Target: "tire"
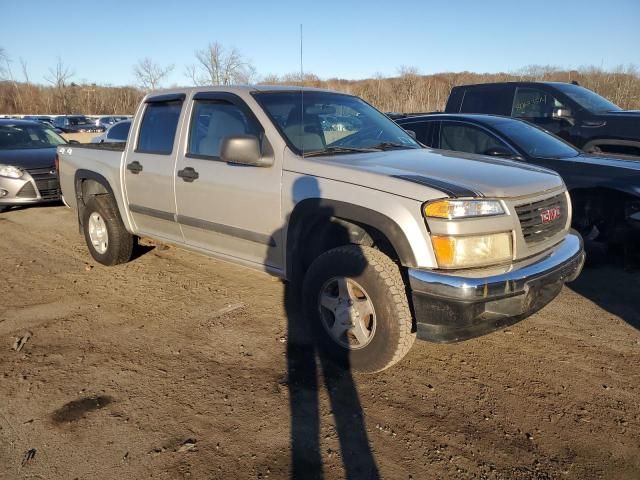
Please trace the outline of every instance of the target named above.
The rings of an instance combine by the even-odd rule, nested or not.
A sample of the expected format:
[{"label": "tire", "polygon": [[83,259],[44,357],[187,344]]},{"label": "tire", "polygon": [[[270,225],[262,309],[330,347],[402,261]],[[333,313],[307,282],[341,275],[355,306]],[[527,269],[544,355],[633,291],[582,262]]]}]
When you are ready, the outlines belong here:
[{"label": "tire", "polygon": [[[408,353],[416,338],[404,283],[398,266],[387,256],[374,248],[354,245],[348,245],[335,248],[320,255],[309,267],[303,282],[303,306],[306,318],[311,322],[320,353],[336,363],[342,363],[344,367],[366,373],[379,372],[397,363]],[[368,339],[361,343],[352,332],[357,328],[348,329],[337,341],[330,323],[337,324],[339,318],[346,318],[347,325],[355,316],[368,319],[363,322]],[[341,279],[351,282],[349,290],[355,292],[356,300],[348,310],[368,312],[372,309],[373,315],[344,314],[344,307],[336,307],[335,311],[322,305],[325,300],[345,305],[340,296]],[[345,321],[337,329],[344,328]],[[345,345],[347,341],[357,345]],[[334,300],[334,292],[339,300]],[[357,320],[349,325],[356,325]]]},{"label": "tire", "polygon": [[9,210],[10,207],[4,206],[0,206],[0,213],[2,213],[8,210]]},{"label": "tire", "polygon": [[[82,211],[82,223],[85,239],[91,256],[98,262],[107,266],[122,264],[130,260],[132,256],[135,241],[134,237],[126,230],[118,211],[117,205],[114,198],[109,194],[93,196],[87,201]],[[98,218],[102,220],[107,242],[95,246],[90,233],[92,215],[95,223]],[[94,229],[94,240],[96,235]]]}]

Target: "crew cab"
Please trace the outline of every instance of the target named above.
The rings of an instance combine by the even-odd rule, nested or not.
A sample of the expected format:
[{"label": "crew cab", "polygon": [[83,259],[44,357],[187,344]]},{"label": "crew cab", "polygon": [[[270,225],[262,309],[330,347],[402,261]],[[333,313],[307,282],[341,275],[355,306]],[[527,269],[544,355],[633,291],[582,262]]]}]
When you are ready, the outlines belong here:
[{"label": "crew cab", "polygon": [[60,116],[56,116],[53,121],[53,125],[65,133],[76,133],[95,132],[100,133],[106,130],[105,126],[97,125],[88,117],[81,115],[62,115]]},{"label": "crew cab", "polygon": [[606,153],[622,155],[640,156],[640,111],[625,111],[615,104],[592,91],[573,83],[551,82],[505,82],[457,86],[452,89],[444,113],[480,113],[510,116],[527,120],[540,126],[589,153]]},{"label": "crew cab", "polygon": [[[571,203],[563,180],[552,171],[499,159],[427,150],[390,119],[357,97],[324,90],[294,87],[245,86],[175,89],[147,94],[137,110],[126,143],[61,146],[58,150],[61,187],[68,204],[77,209],[81,229],[94,260],[107,266],[130,260],[137,236],[150,237],[280,277],[301,294],[305,317],[314,327],[319,348],[343,358],[347,354],[351,368],[367,372],[381,371],[402,359],[416,338],[438,342],[461,341],[513,324],[548,304],[581,270],[585,256],[580,235],[571,230]],[[334,122],[350,128],[335,128]]]}]

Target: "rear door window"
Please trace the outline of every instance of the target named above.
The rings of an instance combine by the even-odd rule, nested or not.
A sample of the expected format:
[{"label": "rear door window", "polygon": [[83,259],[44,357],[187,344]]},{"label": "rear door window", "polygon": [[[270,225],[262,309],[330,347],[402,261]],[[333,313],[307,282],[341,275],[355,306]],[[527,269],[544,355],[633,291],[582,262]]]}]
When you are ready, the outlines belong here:
[{"label": "rear door window", "polygon": [[494,148],[509,148],[508,146],[489,133],[475,126],[468,124],[456,122],[442,122],[440,130],[439,141],[439,148],[441,149],[471,153],[480,154],[485,154],[490,150]]},{"label": "rear door window", "polygon": [[565,106],[555,97],[550,93],[541,89],[531,88],[517,88],[513,104],[511,115],[518,118],[541,119],[552,119],[554,108]]},{"label": "rear door window", "polygon": [[168,101],[166,102],[155,102],[147,104],[140,128],[136,152],[140,153],[169,154],[173,151],[173,147],[182,104],[182,101]]}]

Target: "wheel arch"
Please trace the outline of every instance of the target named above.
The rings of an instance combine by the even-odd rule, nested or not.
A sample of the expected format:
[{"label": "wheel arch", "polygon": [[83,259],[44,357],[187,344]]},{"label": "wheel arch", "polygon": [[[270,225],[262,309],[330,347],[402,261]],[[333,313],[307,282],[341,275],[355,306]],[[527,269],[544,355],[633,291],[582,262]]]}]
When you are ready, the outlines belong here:
[{"label": "wheel arch", "polygon": [[593,138],[586,141],[582,147],[583,151],[589,152],[596,147],[601,149],[605,153],[607,153],[606,146],[622,147],[630,148],[636,150],[636,155],[640,155],[640,141],[634,140],[630,140],[611,138]]},{"label": "wheel arch", "polygon": [[75,172],[74,181],[76,202],[77,206],[78,222],[80,230],[82,230],[82,211],[85,205],[85,199],[91,196],[109,194],[113,196],[117,204],[117,199],[111,186],[106,178],[100,174],[90,170],[80,169]]},{"label": "wheel arch", "polygon": [[591,186],[589,187],[580,187],[574,188],[569,191],[572,201],[573,213],[574,211],[573,220],[575,226],[579,226],[579,222],[585,222],[585,227],[587,222],[593,222],[599,220],[603,221],[624,222],[626,208],[631,203],[640,203],[640,197],[629,192],[624,189],[611,186]]},{"label": "wheel arch", "polygon": [[381,213],[365,207],[335,200],[316,198],[308,198],[297,203],[289,218],[286,241],[286,277],[291,279],[304,273],[313,259],[318,255],[329,249],[349,243],[367,246],[374,246],[403,266],[411,267],[416,265],[414,253],[406,236],[398,224],[392,219]]}]

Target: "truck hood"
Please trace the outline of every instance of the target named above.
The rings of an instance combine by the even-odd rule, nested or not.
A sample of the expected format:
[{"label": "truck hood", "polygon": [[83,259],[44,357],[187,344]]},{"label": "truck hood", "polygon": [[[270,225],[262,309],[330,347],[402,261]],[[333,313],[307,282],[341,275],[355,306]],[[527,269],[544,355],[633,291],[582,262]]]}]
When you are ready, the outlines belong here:
[{"label": "truck hood", "polygon": [[[563,187],[563,182],[559,175],[553,171],[512,161],[477,155],[429,149],[408,149],[406,150],[391,150],[383,152],[314,157],[304,159],[306,173],[312,174],[373,188],[391,193],[424,200],[424,186],[429,187],[452,197],[482,196],[503,198],[527,196]],[[396,181],[404,182],[399,185]]]},{"label": "truck hood", "polygon": [[0,150],[0,164],[10,165],[22,168],[27,170],[32,169],[55,167],[56,146],[51,148],[25,149]]}]

